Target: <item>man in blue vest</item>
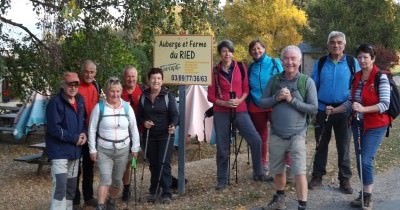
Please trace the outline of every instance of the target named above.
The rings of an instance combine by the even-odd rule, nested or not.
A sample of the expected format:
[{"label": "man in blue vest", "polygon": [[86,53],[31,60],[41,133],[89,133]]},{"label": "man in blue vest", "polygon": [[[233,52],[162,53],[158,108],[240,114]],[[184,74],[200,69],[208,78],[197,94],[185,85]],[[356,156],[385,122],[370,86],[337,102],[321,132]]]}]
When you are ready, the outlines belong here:
[{"label": "man in blue vest", "polygon": [[344,33],[337,31],[333,31],[329,34],[327,42],[329,54],[320,58],[315,64],[313,69],[312,78],[316,84],[318,95],[318,113],[316,117],[315,135],[316,141],[316,153],[313,165],[312,179],[309,183],[309,189],[313,189],[322,185],[322,176],[326,174],[326,168],[329,142],[331,138],[332,128],[335,134],[336,145],[338,156],[338,168],[339,166],[338,178],[340,182],[340,189],[343,193],[352,194],[353,190],[350,184],[350,179],[352,175],[350,164],[350,145],[351,135],[348,120],[351,113],[350,112],[330,114],[330,111],[335,107],[339,106],[347,100],[349,95],[351,83],[354,73],[360,69],[356,59],[344,53],[346,42],[346,38]]}]

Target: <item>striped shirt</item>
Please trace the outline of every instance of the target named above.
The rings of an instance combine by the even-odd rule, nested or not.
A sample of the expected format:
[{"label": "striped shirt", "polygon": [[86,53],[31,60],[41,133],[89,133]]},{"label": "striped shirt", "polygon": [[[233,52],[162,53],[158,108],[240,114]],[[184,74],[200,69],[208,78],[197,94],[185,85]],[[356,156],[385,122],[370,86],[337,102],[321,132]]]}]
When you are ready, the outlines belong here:
[{"label": "striped shirt", "polygon": [[[390,86],[388,78],[386,74],[381,74],[380,80],[379,83],[379,103],[375,104],[378,106],[379,112],[379,113],[383,113],[388,110],[390,102]],[[349,100],[344,104],[347,110],[352,111],[352,102],[357,102],[361,104],[362,104],[361,91],[364,86],[365,82],[365,81],[360,80],[357,88],[355,91],[354,99],[353,100],[351,93],[349,96]],[[359,117],[363,119],[363,113],[360,113]]]}]

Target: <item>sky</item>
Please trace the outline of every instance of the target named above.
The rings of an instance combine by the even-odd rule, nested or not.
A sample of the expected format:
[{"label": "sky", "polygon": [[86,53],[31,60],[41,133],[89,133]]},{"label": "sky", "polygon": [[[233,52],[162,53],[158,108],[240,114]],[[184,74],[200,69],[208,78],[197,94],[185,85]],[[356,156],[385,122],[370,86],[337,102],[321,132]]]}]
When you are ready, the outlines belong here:
[{"label": "sky", "polygon": [[[26,0],[15,0],[11,1],[11,8],[5,16],[7,18],[17,23],[21,23],[22,24],[34,33],[36,36],[41,37],[41,30],[37,29],[35,25],[35,24],[38,20],[37,16],[33,10],[32,11],[33,7],[30,1]],[[6,24],[6,28],[10,30],[12,36],[16,38],[19,37],[26,35],[26,34],[23,30],[18,28],[18,27],[11,26]]]}]

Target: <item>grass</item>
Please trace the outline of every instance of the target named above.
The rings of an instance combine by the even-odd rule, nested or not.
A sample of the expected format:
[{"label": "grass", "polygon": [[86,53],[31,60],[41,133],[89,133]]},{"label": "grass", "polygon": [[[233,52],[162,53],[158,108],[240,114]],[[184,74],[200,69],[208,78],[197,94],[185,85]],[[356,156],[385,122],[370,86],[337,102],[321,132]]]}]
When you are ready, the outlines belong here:
[{"label": "grass", "polygon": [[379,172],[385,171],[386,170],[394,166],[399,166],[400,160],[400,130],[399,128],[400,124],[399,120],[395,120],[393,123],[391,130],[390,128],[390,133],[389,137],[384,139],[380,148],[378,152],[375,164],[375,169]]}]

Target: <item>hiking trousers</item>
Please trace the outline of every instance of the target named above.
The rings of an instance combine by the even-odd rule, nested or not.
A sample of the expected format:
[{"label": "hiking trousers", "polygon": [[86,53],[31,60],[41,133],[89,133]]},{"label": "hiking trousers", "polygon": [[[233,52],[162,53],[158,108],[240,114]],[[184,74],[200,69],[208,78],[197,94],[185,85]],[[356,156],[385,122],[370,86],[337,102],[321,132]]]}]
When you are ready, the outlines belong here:
[{"label": "hiking trousers", "polygon": [[[218,184],[227,184],[228,180],[228,167],[231,167],[228,165],[230,142],[231,142],[230,133],[230,112],[214,112],[214,126],[216,133],[216,138],[217,152],[216,156],[217,170],[217,178]],[[253,176],[258,176],[262,175],[261,156],[261,138],[254,126],[249,116],[248,112],[237,112],[235,117],[234,124],[235,128],[239,130],[240,135],[244,137],[244,138],[250,146],[251,152],[253,171]],[[233,153],[230,155],[234,155]]]},{"label": "hiking trousers", "polygon": [[338,178],[340,180],[347,180],[351,178],[352,174],[351,170],[350,151],[351,130],[349,124],[349,119],[350,113],[347,112],[343,113],[334,114],[330,115],[327,123],[325,123],[326,116],[327,116],[325,112],[319,111],[316,117],[315,136],[317,142],[325,125],[324,131],[315,156],[313,171],[312,175],[314,176],[321,177],[326,174],[326,169],[328,154],[328,149],[329,143],[331,139],[332,129],[333,129],[335,135],[337,152],[338,156],[338,169],[339,167]]},{"label": "hiking trousers", "polygon": [[50,210],[73,210],[73,199],[75,195],[76,186],[77,182],[77,176],[79,163],[79,159],[72,160],[62,159],[52,159],[51,162],[52,189],[51,195],[51,199]]}]

